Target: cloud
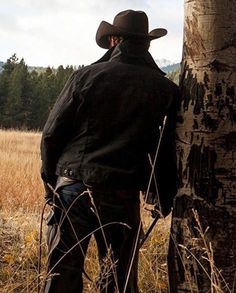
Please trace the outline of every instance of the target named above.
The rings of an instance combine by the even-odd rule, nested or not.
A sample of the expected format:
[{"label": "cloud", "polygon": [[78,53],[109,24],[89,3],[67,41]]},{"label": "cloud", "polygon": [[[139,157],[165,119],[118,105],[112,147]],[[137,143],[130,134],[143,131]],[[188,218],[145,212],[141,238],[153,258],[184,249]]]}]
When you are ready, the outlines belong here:
[{"label": "cloud", "polygon": [[180,23],[183,17],[183,0],[121,0],[117,1],[107,0],[66,0],[19,0],[9,0],[0,6],[0,40],[1,44],[0,59],[4,61],[8,57],[15,52],[21,57],[24,57],[27,63],[31,65],[52,65],[57,66],[61,64],[65,65],[70,64],[76,65],[83,64],[88,64],[99,58],[105,51],[99,48],[95,42],[95,36],[98,25],[103,19],[112,23],[114,16],[120,11],[130,8],[137,10],[144,10],[149,17],[150,25],[150,30],[159,27],[163,27],[167,28],[169,32],[168,36],[159,40],[153,42],[151,49],[154,58],[179,59],[181,54],[182,44],[182,23]]},{"label": "cloud", "polygon": [[34,10],[39,12],[37,13],[48,13],[60,11],[69,12],[87,13],[88,12],[105,15],[108,13],[121,10],[130,8],[133,9],[144,9],[148,7],[148,0],[118,0],[120,1],[114,0],[92,0],[88,1],[84,0],[77,1],[73,0],[49,0],[51,1],[45,0],[23,0],[19,1],[15,0],[8,0],[8,4],[16,6],[20,9],[29,9]]}]

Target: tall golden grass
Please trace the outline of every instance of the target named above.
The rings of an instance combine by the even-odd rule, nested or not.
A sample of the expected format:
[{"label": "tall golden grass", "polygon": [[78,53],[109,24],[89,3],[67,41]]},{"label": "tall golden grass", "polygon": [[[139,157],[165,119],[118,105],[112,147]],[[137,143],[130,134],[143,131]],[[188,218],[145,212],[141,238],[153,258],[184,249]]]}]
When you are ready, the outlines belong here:
[{"label": "tall golden grass", "polygon": [[14,130],[0,130],[0,160],[1,168],[0,191],[0,200],[2,208],[13,210],[19,209],[20,208],[24,210],[30,209],[31,211],[39,206],[42,202],[43,187],[40,178],[40,167],[39,150],[40,134],[35,132],[22,132]]},{"label": "tall golden grass", "polygon": [[[34,132],[25,132],[14,130],[0,130],[0,167],[1,165],[0,191],[0,292],[5,293],[33,293],[37,292],[37,269],[38,259],[39,231],[40,215],[44,200],[44,192],[42,183],[40,177],[40,158],[39,153],[40,133]],[[159,221],[150,237],[140,251],[139,276],[139,285],[141,293],[167,292],[167,271],[166,258],[170,217]],[[95,242],[93,240],[90,245],[88,254],[86,260],[86,272],[95,280],[99,273]],[[45,240],[43,237],[43,247],[42,264],[44,270],[46,265],[46,249]],[[144,227],[150,224],[151,219],[147,212],[142,212]],[[85,287],[84,292],[92,292],[93,284],[85,280]]]}]

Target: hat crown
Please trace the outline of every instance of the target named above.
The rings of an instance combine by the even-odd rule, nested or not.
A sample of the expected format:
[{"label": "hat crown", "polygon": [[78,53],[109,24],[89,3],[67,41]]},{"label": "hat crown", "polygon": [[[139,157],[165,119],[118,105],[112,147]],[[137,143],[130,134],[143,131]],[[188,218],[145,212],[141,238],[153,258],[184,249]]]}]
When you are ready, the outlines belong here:
[{"label": "hat crown", "polygon": [[153,30],[149,33],[149,25],[148,18],[145,12],[141,11],[135,11],[130,9],[121,12],[116,15],[113,21],[113,25],[105,21],[102,21],[99,26],[96,35],[96,41],[99,46],[106,49],[110,48],[109,36],[121,36],[128,37],[141,38],[144,40],[148,40],[150,41],[161,37],[167,34],[167,30],[162,28],[158,28]]},{"label": "hat crown", "polygon": [[113,22],[113,25],[125,31],[140,34],[147,34],[149,30],[148,18],[145,12],[141,11],[127,10],[125,10],[116,15]]}]

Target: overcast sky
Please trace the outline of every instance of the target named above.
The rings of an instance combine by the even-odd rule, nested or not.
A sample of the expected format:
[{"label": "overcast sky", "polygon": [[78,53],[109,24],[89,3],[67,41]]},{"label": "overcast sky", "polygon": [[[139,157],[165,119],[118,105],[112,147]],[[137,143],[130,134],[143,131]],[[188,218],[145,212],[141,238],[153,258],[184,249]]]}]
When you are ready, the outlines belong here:
[{"label": "overcast sky", "polygon": [[104,20],[112,23],[115,15],[119,12],[127,9],[142,10],[146,12],[149,18],[149,30],[164,26],[168,31],[168,35],[160,39],[152,41],[150,51],[155,60],[163,58],[174,61],[180,61],[182,53],[183,10],[184,0],[0,0],[0,61],[5,61],[15,52],[19,58],[24,58],[27,65],[44,66],[72,65],[89,64],[101,57],[106,51],[98,47],[95,41],[95,35],[100,22]]}]

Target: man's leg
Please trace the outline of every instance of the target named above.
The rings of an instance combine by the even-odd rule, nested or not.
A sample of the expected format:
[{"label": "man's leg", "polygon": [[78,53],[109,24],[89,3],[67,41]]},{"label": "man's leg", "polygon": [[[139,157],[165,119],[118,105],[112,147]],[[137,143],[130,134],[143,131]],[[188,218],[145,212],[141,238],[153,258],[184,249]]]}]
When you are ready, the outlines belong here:
[{"label": "man's leg", "polygon": [[82,271],[83,273],[84,260],[90,238],[91,237],[85,237],[92,231],[93,227],[94,215],[91,210],[91,202],[87,193],[82,194],[86,189],[83,184],[77,183],[72,185],[64,186],[59,192],[60,197],[56,199],[54,213],[49,221],[48,236],[49,258],[48,276],[45,284],[44,293],[81,293],[83,290]]},{"label": "man's leg", "polygon": [[93,194],[100,220],[103,225],[109,223],[111,224],[105,227],[97,233],[95,235],[98,247],[101,267],[101,271],[100,286],[101,292],[108,293],[114,293],[118,284],[119,292],[123,292],[129,268],[131,263],[131,259],[134,253],[134,258],[128,283],[126,293],[137,293],[138,291],[137,281],[138,265],[138,246],[136,252],[134,250],[135,243],[140,222],[139,197],[139,193],[135,191],[127,192],[110,192],[94,191]]}]

